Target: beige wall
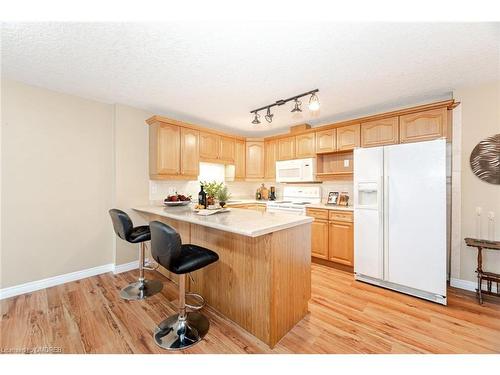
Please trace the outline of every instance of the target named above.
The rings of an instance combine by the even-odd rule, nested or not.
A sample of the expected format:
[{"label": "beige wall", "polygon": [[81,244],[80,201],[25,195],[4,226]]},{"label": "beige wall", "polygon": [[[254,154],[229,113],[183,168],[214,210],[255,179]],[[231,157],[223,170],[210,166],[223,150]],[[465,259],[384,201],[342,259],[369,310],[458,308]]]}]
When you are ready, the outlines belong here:
[{"label": "beige wall", "polygon": [[2,80],[2,141],[1,156],[2,170],[1,253],[2,263],[1,284],[2,288],[113,262],[112,241],[110,234],[110,222],[107,212],[112,202],[112,106],[7,80]]},{"label": "beige wall", "polygon": [[[461,205],[460,210],[461,242],[459,259],[454,263],[460,268],[457,276],[461,279],[475,281],[476,253],[475,249],[469,248],[463,242],[464,237],[475,237],[488,238],[492,240],[500,240],[500,185],[495,185],[484,182],[478,178],[472,173],[469,162],[470,154],[478,142],[489,136],[500,133],[500,81],[459,89],[454,92],[454,97],[461,102],[461,140],[459,153],[461,157],[460,183]],[[484,259],[484,268],[494,272],[500,273],[500,253],[486,252]],[[493,212],[495,216],[495,221],[492,226],[494,233],[488,230],[488,212]],[[476,207],[482,207],[482,214],[479,219],[476,214]],[[478,219],[481,227],[480,233],[478,229]]]},{"label": "beige wall", "polygon": [[[148,204],[149,200],[148,150],[149,146],[148,127],[145,120],[154,114],[125,105],[114,105],[114,147],[115,169],[115,187],[114,206],[126,211],[131,217],[135,225],[147,224],[141,216],[132,211],[131,206]],[[123,264],[138,259],[138,245],[132,245],[113,236],[116,245],[115,250],[115,264]]]}]

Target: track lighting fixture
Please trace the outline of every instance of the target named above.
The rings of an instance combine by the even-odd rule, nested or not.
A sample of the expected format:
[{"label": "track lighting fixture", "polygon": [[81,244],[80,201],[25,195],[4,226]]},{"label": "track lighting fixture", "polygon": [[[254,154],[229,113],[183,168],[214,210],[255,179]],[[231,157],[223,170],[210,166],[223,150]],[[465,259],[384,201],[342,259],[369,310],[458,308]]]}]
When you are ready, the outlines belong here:
[{"label": "track lighting fixture", "polygon": [[271,123],[274,115],[270,113],[270,107],[268,107],[267,110],[267,114],[265,116],[266,121],[269,123]]},{"label": "track lighting fixture", "polygon": [[252,122],[252,124],[259,124],[261,123],[259,119],[260,116],[256,111],[254,119]]},{"label": "track lighting fixture", "polygon": [[292,113],[297,112],[302,112],[302,111],[301,107],[300,109],[301,103],[302,102],[297,99],[295,99],[295,105],[293,109],[291,111]]},{"label": "track lighting fixture", "polygon": [[302,102],[298,99],[307,95],[311,95],[308,106],[311,111],[317,111],[320,106],[319,99],[316,93],[319,92],[319,88],[311,91],[285,99],[279,100],[272,104],[250,111],[250,113],[254,114],[254,119],[251,124],[260,124],[258,112],[267,109],[267,113],[265,116],[266,121],[271,124],[274,114],[271,114],[271,107],[280,106],[290,101],[295,101],[294,108],[290,111],[293,113],[302,112],[301,106]]},{"label": "track lighting fixture", "polygon": [[310,97],[309,104],[309,109],[312,111],[318,111],[320,106],[319,99],[314,92]]}]

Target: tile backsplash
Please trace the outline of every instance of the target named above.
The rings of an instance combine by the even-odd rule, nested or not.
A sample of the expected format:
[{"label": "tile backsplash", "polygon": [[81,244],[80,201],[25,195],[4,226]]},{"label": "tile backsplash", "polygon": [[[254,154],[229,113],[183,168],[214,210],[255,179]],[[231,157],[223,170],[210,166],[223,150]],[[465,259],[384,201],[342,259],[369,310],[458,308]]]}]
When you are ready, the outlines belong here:
[{"label": "tile backsplash", "polygon": [[[200,189],[200,183],[196,181],[163,180],[163,181],[150,180],[150,192],[149,190],[150,201],[155,201],[162,200],[167,196],[176,192],[183,194],[190,194],[195,199]],[[254,199],[256,191],[260,186],[261,182],[236,181],[234,182],[226,182],[228,189],[232,196],[232,199]],[[341,180],[337,181],[330,181],[320,184],[322,192],[322,202],[326,202],[329,191],[347,192],[350,197],[349,203],[352,204],[353,194],[353,184],[352,180]],[[268,181],[265,182],[266,187],[275,186],[277,193],[277,199],[281,199],[284,184],[275,183]]]}]

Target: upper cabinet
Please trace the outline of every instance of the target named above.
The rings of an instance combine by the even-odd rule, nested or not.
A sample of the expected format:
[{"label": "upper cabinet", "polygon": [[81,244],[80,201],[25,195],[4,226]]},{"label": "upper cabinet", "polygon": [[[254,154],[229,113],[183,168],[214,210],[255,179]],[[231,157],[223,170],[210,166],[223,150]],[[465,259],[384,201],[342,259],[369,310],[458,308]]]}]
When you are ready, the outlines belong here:
[{"label": "upper cabinet", "polygon": [[315,141],[316,142],[315,149],[316,153],[328,153],[336,151],[336,129],[330,129],[328,130],[320,131],[316,132]]},{"label": "upper cabinet", "polygon": [[199,176],[199,131],[197,130],[182,127],[180,134],[180,142],[181,154],[180,152],[181,173],[182,175],[193,176]]},{"label": "upper cabinet", "polygon": [[278,160],[284,160],[295,159],[295,150],[296,152],[295,141],[296,141],[294,136],[290,136],[292,137],[280,138],[278,141]]},{"label": "upper cabinet", "polygon": [[221,138],[220,136],[220,147],[219,154],[218,156],[220,160],[228,162],[234,162],[235,156],[235,140],[232,138],[222,136]]},{"label": "upper cabinet", "polygon": [[264,141],[251,141],[247,140],[246,145],[246,177],[251,179],[256,178],[264,178],[264,168]]},{"label": "upper cabinet", "polygon": [[150,139],[150,145],[149,149],[150,153],[149,157],[150,169],[150,176],[154,179],[156,175],[159,178],[164,175],[180,175],[180,130],[179,126],[168,124],[156,123],[151,125],[149,133]]},{"label": "upper cabinet", "polygon": [[399,119],[397,116],[389,118],[372,121],[361,124],[361,147],[369,147],[387,145],[399,143]]},{"label": "upper cabinet", "polygon": [[215,134],[210,133],[200,132],[199,149],[199,154],[201,158],[210,159],[218,159],[219,152],[220,146],[220,136]]},{"label": "upper cabinet", "polygon": [[351,150],[355,148],[360,146],[360,124],[355,124],[353,125],[345,126],[336,128],[336,137],[337,149],[338,151],[347,150]]},{"label": "upper cabinet", "polygon": [[199,150],[200,158],[211,162],[230,163],[234,163],[235,155],[235,139],[233,138],[206,132],[200,132],[200,143]]},{"label": "upper cabinet", "polygon": [[295,158],[304,158],[315,157],[316,152],[315,151],[315,133],[309,133],[303,134],[295,136],[295,143],[296,147],[295,152]]},{"label": "upper cabinet", "polygon": [[436,109],[399,116],[400,128],[400,142],[405,143],[430,140],[449,136],[448,131],[449,122],[447,108]]},{"label": "upper cabinet", "polygon": [[246,148],[245,141],[241,140],[235,140],[235,154],[234,158],[235,170],[235,179],[240,180],[244,179],[246,175]]},{"label": "upper cabinet", "polygon": [[274,179],[276,176],[276,172],[277,150],[277,141],[275,140],[265,141],[265,149],[264,153],[265,157],[265,179]]}]

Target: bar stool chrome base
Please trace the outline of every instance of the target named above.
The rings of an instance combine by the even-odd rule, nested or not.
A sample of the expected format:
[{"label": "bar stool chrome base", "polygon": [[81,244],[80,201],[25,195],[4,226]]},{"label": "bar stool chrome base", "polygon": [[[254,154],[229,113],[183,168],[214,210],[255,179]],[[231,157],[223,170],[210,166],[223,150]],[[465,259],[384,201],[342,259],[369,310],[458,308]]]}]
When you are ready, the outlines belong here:
[{"label": "bar stool chrome base", "polygon": [[209,320],[203,315],[197,312],[187,312],[185,319],[181,319],[179,314],[172,315],[160,323],[153,335],[156,344],[164,349],[171,350],[179,350],[188,348],[194,345],[203,339],[209,329]]},{"label": "bar stool chrome base", "polygon": [[158,293],[162,290],[163,286],[162,282],[158,280],[144,280],[144,282],[137,281],[137,282],[130,284],[122,289],[120,293],[120,297],[126,300],[141,300],[152,296]]}]

